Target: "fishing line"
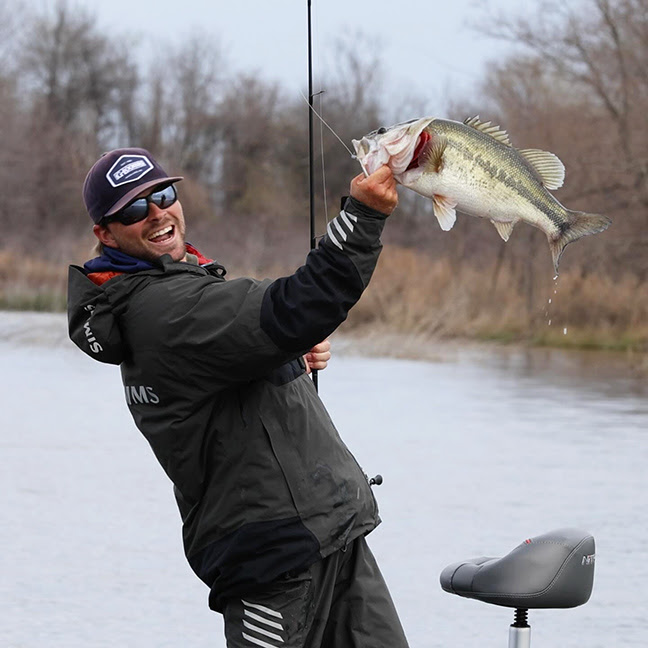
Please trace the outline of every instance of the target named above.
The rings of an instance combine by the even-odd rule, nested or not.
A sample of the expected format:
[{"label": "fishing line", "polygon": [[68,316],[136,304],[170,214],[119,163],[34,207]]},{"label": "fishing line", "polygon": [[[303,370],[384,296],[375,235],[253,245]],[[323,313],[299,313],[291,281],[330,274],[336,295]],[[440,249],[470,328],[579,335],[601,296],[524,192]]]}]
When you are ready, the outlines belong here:
[{"label": "fishing line", "polygon": [[[326,185],[325,158],[323,134],[323,126],[321,121],[320,124],[320,140],[321,156],[322,178],[322,187],[324,206],[324,215],[325,227],[328,222],[327,190]],[[319,92],[319,110],[320,114],[323,114],[322,99],[323,92]]]},{"label": "fishing line", "polygon": [[[352,159],[357,160],[360,165],[365,176],[369,177],[369,174],[364,166],[362,162],[351,150],[333,129],[322,117],[308,101],[308,100],[300,90],[301,96],[307,104],[314,115],[326,126],[342,145],[346,150],[349,154]],[[320,94],[324,91],[322,91],[317,94]]]}]

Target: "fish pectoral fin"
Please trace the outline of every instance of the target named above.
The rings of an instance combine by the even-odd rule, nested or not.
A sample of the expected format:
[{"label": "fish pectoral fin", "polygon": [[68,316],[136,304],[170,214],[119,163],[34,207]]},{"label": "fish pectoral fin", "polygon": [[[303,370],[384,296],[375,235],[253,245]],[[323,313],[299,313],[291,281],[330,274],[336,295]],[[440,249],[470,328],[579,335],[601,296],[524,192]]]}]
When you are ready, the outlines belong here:
[{"label": "fish pectoral fin", "polygon": [[562,162],[555,154],[537,149],[523,149],[518,151],[534,169],[540,177],[544,186],[551,191],[559,188],[563,185],[565,176],[565,168]]},{"label": "fish pectoral fin", "polygon": [[509,238],[515,225],[519,219],[507,222],[498,221],[491,219],[491,222],[494,226],[502,239],[506,242]]},{"label": "fish pectoral fin", "polygon": [[456,220],[456,213],[455,208],[457,203],[442,195],[434,194],[433,198],[434,212],[440,226],[443,231],[449,231],[453,226]]},{"label": "fish pectoral fin", "polygon": [[443,156],[447,146],[448,142],[447,138],[444,136],[435,136],[426,155],[427,159],[427,165],[432,164],[435,172],[438,173],[441,171],[443,164]]},{"label": "fish pectoral fin", "polygon": [[498,125],[494,125],[490,122],[481,122],[479,115],[477,115],[464,120],[464,124],[492,137],[499,142],[508,146],[511,146],[511,144],[508,133]]}]

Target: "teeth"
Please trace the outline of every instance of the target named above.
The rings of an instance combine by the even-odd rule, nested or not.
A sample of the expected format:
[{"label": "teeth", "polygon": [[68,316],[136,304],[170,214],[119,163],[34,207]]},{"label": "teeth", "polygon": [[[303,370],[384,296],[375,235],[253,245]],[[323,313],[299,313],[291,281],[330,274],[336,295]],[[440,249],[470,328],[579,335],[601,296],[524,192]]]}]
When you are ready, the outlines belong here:
[{"label": "teeth", "polygon": [[153,233],[149,238],[149,240],[151,240],[155,238],[163,235],[172,231],[173,227],[174,226],[169,226],[165,228],[164,228]]}]

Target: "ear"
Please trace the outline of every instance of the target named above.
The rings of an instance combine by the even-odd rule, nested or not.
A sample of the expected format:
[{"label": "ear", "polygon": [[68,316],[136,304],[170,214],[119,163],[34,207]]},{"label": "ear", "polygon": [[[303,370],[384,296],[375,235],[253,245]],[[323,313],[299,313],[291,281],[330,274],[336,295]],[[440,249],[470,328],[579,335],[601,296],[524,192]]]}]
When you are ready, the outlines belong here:
[{"label": "ear", "polygon": [[117,249],[118,245],[114,237],[107,226],[96,224],[93,228],[93,232],[100,242],[105,246]]}]

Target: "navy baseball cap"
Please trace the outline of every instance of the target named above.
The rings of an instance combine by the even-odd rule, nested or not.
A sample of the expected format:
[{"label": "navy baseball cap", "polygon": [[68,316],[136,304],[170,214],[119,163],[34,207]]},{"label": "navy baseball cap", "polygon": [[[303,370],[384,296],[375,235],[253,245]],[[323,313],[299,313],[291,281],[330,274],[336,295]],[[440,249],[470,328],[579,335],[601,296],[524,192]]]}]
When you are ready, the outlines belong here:
[{"label": "navy baseball cap", "polygon": [[169,176],[147,150],[139,148],[121,148],[103,154],[87,174],[83,187],[83,197],[86,208],[94,223],[98,223],[105,217],[116,213],[144,191],[159,185],[167,185],[183,179],[183,177]]}]

